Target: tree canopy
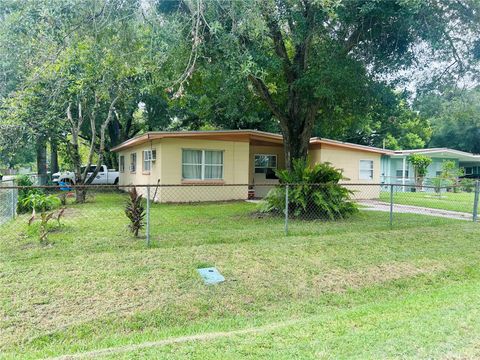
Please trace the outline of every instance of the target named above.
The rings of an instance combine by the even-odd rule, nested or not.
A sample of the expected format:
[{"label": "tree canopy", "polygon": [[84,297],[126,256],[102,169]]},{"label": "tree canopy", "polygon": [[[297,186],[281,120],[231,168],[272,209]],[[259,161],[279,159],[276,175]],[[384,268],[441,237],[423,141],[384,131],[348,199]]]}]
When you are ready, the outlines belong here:
[{"label": "tree canopy", "polygon": [[[459,57],[457,48],[469,40],[458,36],[458,30],[478,34],[478,1],[405,1],[401,0],[367,1],[356,0],[328,1],[276,0],[243,2],[179,1],[176,6],[159,6],[160,11],[190,25],[185,37],[193,44],[183,79],[188,79],[196,68],[211,69],[213,64],[221,63],[230,70],[229,75],[248,79],[252,89],[278,122],[285,140],[286,162],[290,165],[293,158],[305,158],[309,139],[319,122],[318,130],[326,127],[337,128],[337,118],[342,118],[340,124],[359,114],[367,114],[372,106],[370,98],[382,76],[391,76],[397,71],[411,67],[414,63],[453,58],[463,65],[464,59]],[[181,83],[179,92],[184,91]]]},{"label": "tree canopy", "polygon": [[[116,159],[108,153],[110,148],[144,131],[176,129],[227,129],[250,128],[283,133],[288,165],[296,158],[305,158],[309,139],[313,135],[370,145],[397,148],[413,148],[439,142],[440,115],[412,109],[410,93],[399,90],[400,81],[409,71],[436,64],[428,71],[435,84],[451,81],[456,75],[475,83],[474,66],[478,60],[479,2],[474,0],[378,0],[309,1],[305,0],[254,0],[250,1],[158,0],[7,0],[0,4],[0,161],[10,166],[36,156],[39,172],[46,173],[46,150],[48,144],[52,154],[50,165],[54,164],[57,151],[68,156],[79,172],[82,155],[87,162],[105,161],[114,167]],[[431,96],[434,86],[430,82],[423,90]],[[21,132],[22,136],[9,140],[11,132]]]}]

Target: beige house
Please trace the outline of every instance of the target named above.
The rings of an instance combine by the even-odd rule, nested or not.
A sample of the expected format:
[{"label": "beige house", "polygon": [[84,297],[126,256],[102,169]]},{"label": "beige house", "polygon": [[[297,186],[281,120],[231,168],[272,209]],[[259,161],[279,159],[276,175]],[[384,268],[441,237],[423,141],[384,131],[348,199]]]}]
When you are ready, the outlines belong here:
[{"label": "beige house", "polygon": [[[193,131],[171,132],[150,132],[126,141],[113,149],[119,156],[120,185],[162,185],[151,192],[151,197],[155,194],[155,202],[183,202],[233,200],[248,198],[249,187],[253,188],[257,197],[263,197],[277,181],[274,170],[285,167],[282,135],[252,130],[233,130],[231,131]],[[357,184],[378,184],[380,180],[380,158],[387,150],[317,138],[311,138],[310,157],[313,162],[330,162],[333,166],[342,169],[349,182]],[[369,194],[365,193],[363,197],[374,197],[375,193]],[[193,185],[188,187],[182,187],[178,185]]]}]

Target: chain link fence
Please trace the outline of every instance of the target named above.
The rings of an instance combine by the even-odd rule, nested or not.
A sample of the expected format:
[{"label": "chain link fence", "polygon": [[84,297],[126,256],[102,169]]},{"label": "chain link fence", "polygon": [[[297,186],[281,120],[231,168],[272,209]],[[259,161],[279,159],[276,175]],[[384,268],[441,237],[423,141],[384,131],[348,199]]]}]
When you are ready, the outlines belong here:
[{"label": "chain link fence", "polygon": [[0,181],[0,225],[1,225],[15,218],[16,214],[17,199],[18,191],[14,187],[14,180],[7,180],[3,181]]},{"label": "chain link fence", "polygon": [[[139,238],[149,245],[161,246],[163,239],[170,244],[192,239],[200,244],[227,241],[232,242],[245,240],[259,232],[267,236],[300,236],[304,234],[321,234],[335,232],[338,226],[385,228],[402,228],[448,221],[477,221],[480,186],[477,181],[471,189],[452,186],[442,187],[390,184],[344,184],[340,187],[334,184],[230,185],[203,184],[197,185],[80,186],[50,187],[17,187],[11,182],[3,182],[0,186],[0,238],[36,238],[46,242],[72,241],[86,236],[98,243],[111,243],[120,238]],[[142,198],[137,201],[130,199],[129,193],[134,188]],[[21,197],[30,197],[30,204],[26,203]],[[136,221],[138,229],[137,235],[133,225]]]}]

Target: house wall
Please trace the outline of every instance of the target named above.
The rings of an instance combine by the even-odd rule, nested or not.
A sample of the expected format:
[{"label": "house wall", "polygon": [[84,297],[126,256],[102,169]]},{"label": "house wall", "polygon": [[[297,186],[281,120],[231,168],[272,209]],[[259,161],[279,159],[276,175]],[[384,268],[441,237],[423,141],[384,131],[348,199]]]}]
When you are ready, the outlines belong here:
[{"label": "house wall", "polygon": [[[446,158],[442,157],[440,158],[432,158],[432,162],[427,169],[426,182],[427,185],[429,179],[435,178],[442,170],[442,166],[443,162],[449,160],[449,161],[454,161],[458,167],[459,163],[458,159]],[[390,168],[391,178],[384,181],[387,183],[391,182],[396,183],[402,183],[402,179],[401,176],[397,176],[397,171],[401,172],[403,165],[403,158],[390,158]],[[406,184],[415,184],[415,178],[414,169],[407,159],[406,164],[406,170],[408,170],[408,179],[406,180]]]},{"label": "house wall", "polygon": [[[161,179],[161,165],[162,161],[161,152],[161,144],[159,140],[144,144],[143,144],[123,150],[118,152],[118,158],[123,155],[125,158],[125,168],[124,172],[120,172],[119,183],[121,185],[136,185],[157,184],[157,179]],[[152,163],[152,168],[149,173],[143,172],[143,150],[156,150],[156,161]],[[137,159],[136,166],[136,170],[134,173],[130,171],[130,157],[132,153],[136,153]]]},{"label": "house wall", "polygon": [[[156,185],[158,180],[162,186],[156,190],[156,196],[154,200],[160,202],[179,202],[218,201],[246,199],[248,195],[248,184],[255,184],[255,195],[262,198],[279,180],[265,179],[264,174],[254,174],[254,154],[277,154],[277,168],[285,168],[284,150],[282,145],[251,145],[245,141],[232,141],[204,140],[188,138],[166,138],[119,151],[118,155],[125,155],[125,171],[120,174],[120,185],[141,185],[145,184]],[[344,181],[345,184],[372,184],[372,187],[362,186],[349,186],[349,189],[356,191],[355,198],[375,198],[379,196],[380,187],[375,185],[379,184],[381,180],[382,169],[380,160],[382,155],[377,153],[322,144],[320,148],[310,148],[309,153],[312,163],[328,162],[342,171],[349,180]],[[182,149],[219,150],[224,151],[224,159],[223,180],[202,181],[198,180],[182,180]],[[142,150],[155,149],[157,156],[150,173],[143,173],[142,168]],[[374,165],[373,180],[359,180],[360,160],[372,160]],[[130,156],[133,152],[137,153],[137,168],[135,174],[129,171]],[[268,186],[258,186],[261,184],[268,184]],[[177,185],[192,185],[187,187]]]},{"label": "house wall", "polygon": [[[336,168],[342,170],[343,174],[348,179],[341,182],[345,184],[362,184],[357,186],[353,185],[348,185],[347,188],[355,192],[354,197],[358,199],[365,199],[378,198],[380,193],[380,186],[378,186],[381,180],[381,154],[354,149],[350,149],[322,144],[320,148],[316,147],[310,149],[310,158],[312,163],[323,163],[327,162]],[[373,160],[373,180],[360,180],[360,160]],[[373,186],[366,186],[370,184]]]},{"label": "house wall", "polygon": [[[156,185],[159,180],[163,186],[156,189],[156,195],[154,201],[163,202],[186,202],[209,201],[220,201],[242,199],[246,199],[248,195],[249,157],[249,143],[245,142],[206,140],[202,140],[186,138],[169,138],[153,141],[149,144],[144,144],[120,151],[119,155],[125,155],[125,172],[120,174],[120,185],[147,184]],[[223,180],[204,181],[200,180],[182,180],[182,149],[215,150],[220,150],[224,152]],[[142,150],[155,149],[157,153],[156,160],[152,165],[152,171],[148,173],[142,173]],[[130,156],[133,152],[137,152],[137,169],[135,173],[129,172]],[[164,186],[166,185],[192,185],[190,186]],[[155,190],[150,195],[154,196]],[[144,191],[140,187],[138,191]],[[240,184],[237,186],[231,185]]]}]

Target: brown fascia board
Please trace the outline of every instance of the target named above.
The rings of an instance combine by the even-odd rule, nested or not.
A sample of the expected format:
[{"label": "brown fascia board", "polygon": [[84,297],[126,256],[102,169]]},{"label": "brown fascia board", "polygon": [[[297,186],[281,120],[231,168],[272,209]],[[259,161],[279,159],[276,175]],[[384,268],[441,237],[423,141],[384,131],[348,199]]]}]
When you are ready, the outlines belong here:
[{"label": "brown fascia board", "polygon": [[[118,151],[145,143],[152,140],[167,138],[199,138],[216,140],[237,141],[265,141],[277,144],[283,144],[283,135],[255,130],[215,130],[213,131],[187,131],[165,132],[151,132],[132,138],[113,148],[112,151]],[[322,144],[358,150],[383,154],[393,155],[394,151],[386,149],[382,149],[368,146],[315,137],[310,140],[310,145],[320,145]]]},{"label": "brown fascia board", "polygon": [[372,152],[387,155],[393,155],[394,151],[388,149],[384,149],[363,145],[356,144],[334,140],[315,137],[310,140],[310,145],[317,145],[317,144],[321,146],[322,144],[340,147],[369,152]]},{"label": "brown fascia board", "polygon": [[118,151],[145,143],[152,140],[167,138],[199,138],[215,140],[238,141],[249,141],[253,139],[269,141],[277,143],[283,143],[283,137],[277,134],[253,130],[216,130],[212,131],[188,131],[166,132],[150,132],[130,139],[111,149],[113,152]]}]

